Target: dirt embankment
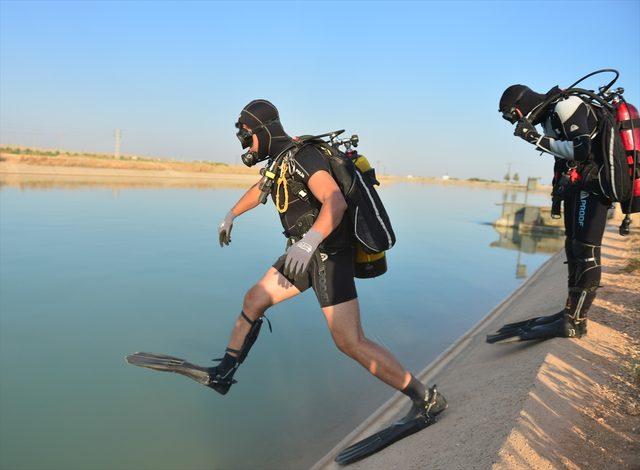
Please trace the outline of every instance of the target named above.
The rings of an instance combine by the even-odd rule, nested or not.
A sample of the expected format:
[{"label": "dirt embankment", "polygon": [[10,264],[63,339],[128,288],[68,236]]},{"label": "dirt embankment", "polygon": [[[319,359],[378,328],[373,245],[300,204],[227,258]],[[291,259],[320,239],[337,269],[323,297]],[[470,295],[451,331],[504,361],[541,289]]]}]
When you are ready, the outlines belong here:
[{"label": "dirt embankment", "polygon": [[23,188],[75,188],[91,186],[115,188],[134,187],[188,187],[195,188],[218,187],[248,187],[259,179],[258,168],[251,168],[203,162],[184,162],[156,159],[145,160],[123,159],[118,160],[105,157],[60,155],[56,156],[38,155],[15,155],[3,153],[0,156],[0,184]]},{"label": "dirt embankment", "polygon": [[637,232],[629,238],[620,238],[615,231],[609,231],[603,241],[603,286],[590,312],[589,334],[586,339],[567,341],[557,340],[548,354],[538,373],[513,430],[499,452],[495,468],[534,468],[541,469],[566,468],[575,469],[605,468],[609,469],[640,468],[640,236]]},{"label": "dirt embankment", "polygon": [[[257,179],[259,168],[204,161],[187,162],[167,159],[126,156],[116,160],[112,155],[102,154],[86,154],[35,149],[19,149],[5,148],[0,153],[0,174],[5,184],[24,186],[54,186],[59,183],[74,186],[90,185],[131,186],[189,186],[187,181],[192,180],[195,186],[228,185],[244,185]],[[432,184],[521,191],[525,189],[523,184],[473,179],[467,179],[381,175],[377,178],[384,183],[405,182],[421,184]],[[534,191],[549,193],[551,187],[540,185]],[[180,182],[158,181],[159,178],[183,180]],[[21,153],[15,153],[18,149]]]},{"label": "dirt embankment", "polygon": [[3,170],[12,166],[22,169],[26,166],[36,166],[51,169],[59,168],[110,169],[120,170],[163,171],[194,173],[241,174],[257,174],[259,169],[216,162],[195,161],[191,162],[166,159],[125,156],[117,160],[111,156],[72,154],[62,153],[58,155],[48,155],[44,152],[39,154],[32,150],[29,154],[18,154],[7,152],[0,152],[0,160]]}]

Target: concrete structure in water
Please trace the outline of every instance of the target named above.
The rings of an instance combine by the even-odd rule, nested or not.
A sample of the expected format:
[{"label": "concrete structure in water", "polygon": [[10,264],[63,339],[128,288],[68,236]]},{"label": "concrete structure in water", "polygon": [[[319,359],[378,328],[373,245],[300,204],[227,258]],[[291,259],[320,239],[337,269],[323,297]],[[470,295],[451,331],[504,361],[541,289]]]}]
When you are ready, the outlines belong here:
[{"label": "concrete structure in water", "polygon": [[551,218],[551,207],[530,206],[525,203],[509,202],[504,202],[502,205],[501,217],[492,224],[496,227],[516,228],[520,233],[529,233],[555,235],[560,235],[564,233],[564,225],[561,218]]}]

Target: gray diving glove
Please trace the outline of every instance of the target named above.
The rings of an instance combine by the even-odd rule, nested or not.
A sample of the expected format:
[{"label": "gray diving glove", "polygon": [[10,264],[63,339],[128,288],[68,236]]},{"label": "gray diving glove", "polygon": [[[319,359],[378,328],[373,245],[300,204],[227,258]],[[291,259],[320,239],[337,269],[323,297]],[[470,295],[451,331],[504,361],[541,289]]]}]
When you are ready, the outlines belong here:
[{"label": "gray diving glove", "polygon": [[231,240],[230,236],[233,225],[233,221],[236,217],[231,210],[226,215],[224,219],[220,224],[218,229],[219,241],[221,247],[225,246],[230,244]]},{"label": "gray diving glove", "polygon": [[305,272],[314,253],[323,239],[322,235],[318,232],[314,230],[309,230],[303,237],[303,238],[289,248],[287,252],[284,264],[284,275],[290,277],[295,277]]}]

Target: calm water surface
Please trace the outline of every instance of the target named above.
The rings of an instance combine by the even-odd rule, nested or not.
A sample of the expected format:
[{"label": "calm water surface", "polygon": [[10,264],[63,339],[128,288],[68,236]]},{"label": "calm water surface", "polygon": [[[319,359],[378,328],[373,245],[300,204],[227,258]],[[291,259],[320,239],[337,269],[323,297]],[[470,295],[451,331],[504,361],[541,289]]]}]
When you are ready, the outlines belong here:
[{"label": "calm water surface", "polygon": [[[360,366],[338,353],[311,291],[270,310],[274,333],[265,329],[236,377],[239,383],[224,397],[182,377],[126,366],[122,357],[137,350],[173,354],[203,364],[222,354],[245,291],[283,251],[284,242],[273,205],[264,206],[236,220],[231,247],[221,249],[217,244],[216,225],[241,194],[240,189],[18,189],[4,186],[0,192],[0,467],[15,469],[123,469],[306,468],[391,396],[392,390],[369,376]],[[383,195],[399,241],[388,255],[389,273],[378,279],[357,281],[366,333],[392,350],[408,368],[418,372],[523,281],[516,278],[517,263],[531,273],[549,256],[489,247],[501,236],[486,224],[499,217],[502,191],[399,184],[383,188]],[[532,203],[547,203],[546,196],[528,197]]]}]

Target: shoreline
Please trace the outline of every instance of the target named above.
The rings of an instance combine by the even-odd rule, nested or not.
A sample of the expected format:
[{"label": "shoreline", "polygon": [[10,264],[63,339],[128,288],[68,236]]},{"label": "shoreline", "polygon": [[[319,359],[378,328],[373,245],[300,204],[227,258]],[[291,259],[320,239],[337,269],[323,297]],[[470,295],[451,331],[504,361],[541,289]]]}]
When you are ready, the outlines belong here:
[{"label": "shoreline", "polygon": [[[0,183],[16,187],[56,187],[56,183],[63,186],[153,187],[210,187],[214,186],[229,187],[247,187],[258,181],[260,177],[257,169],[241,168],[232,166],[221,168],[211,167],[204,171],[188,171],[188,167],[160,168],[154,163],[153,167],[143,168],[98,167],[77,165],[48,165],[52,158],[40,163],[26,162],[22,159],[4,157],[0,162]],[[511,183],[454,179],[445,180],[434,177],[409,177],[377,175],[383,185],[397,183],[424,184],[498,190],[525,191],[525,186]],[[550,193],[550,186],[540,185],[532,192],[541,193]],[[147,162],[134,162],[142,164]]]},{"label": "shoreline", "polygon": [[[639,304],[640,274],[638,270],[626,272],[621,264],[630,254],[636,258],[640,255],[632,246],[632,242],[617,235],[617,226],[608,225],[603,242],[603,285],[590,314],[589,335],[581,340],[554,339],[537,343],[528,342],[509,345],[487,345],[483,336],[507,322],[556,312],[564,300],[566,279],[563,252],[558,252],[549,259],[526,281],[422,370],[417,376],[425,384],[437,383],[449,401],[450,407],[433,426],[400,441],[377,454],[351,465],[353,469],[420,468],[592,468],[604,467],[633,468],[633,455],[640,453],[640,406],[637,402],[640,374],[631,367],[640,368],[639,309],[632,306]],[[402,415],[407,404],[404,395],[397,391],[391,398],[337,444],[313,466],[314,470],[339,468],[332,460],[341,449],[379,430]],[[640,217],[635,215],[633,243],[640,242],[637,229]],[[630,313],[621,324],[618,316],[621,309]]]}]

